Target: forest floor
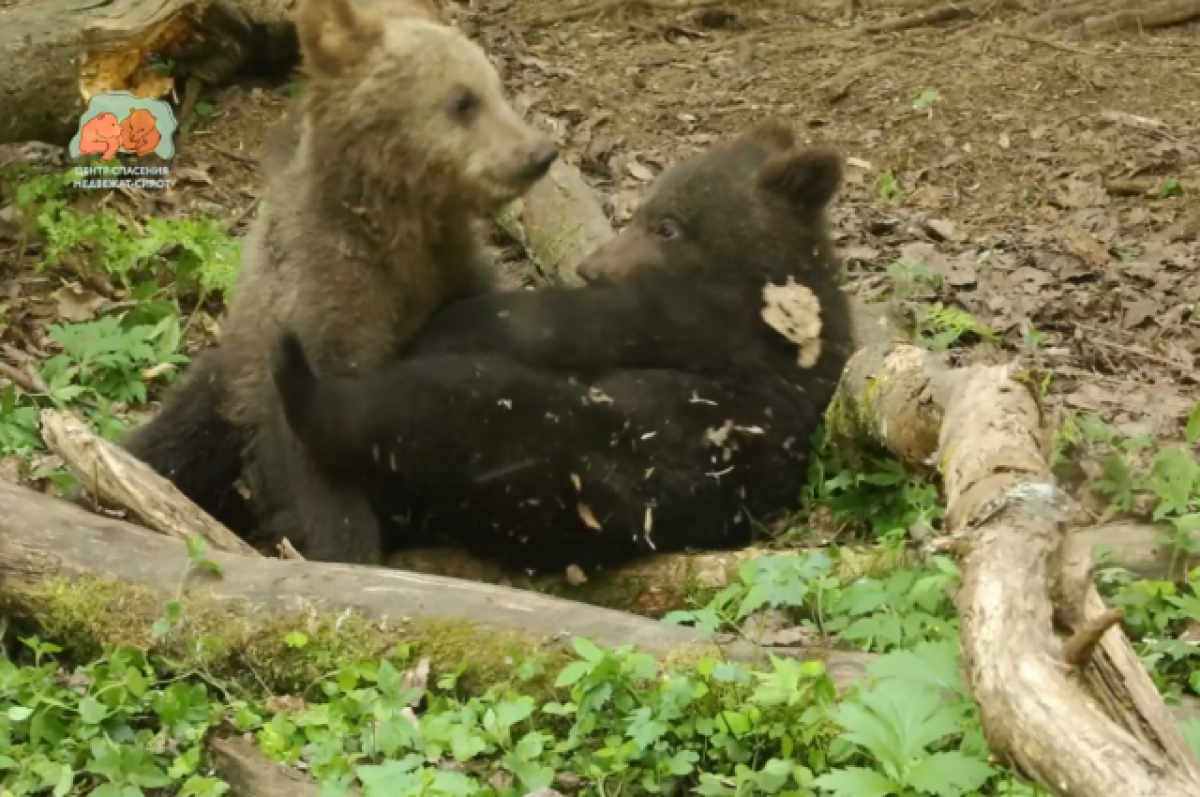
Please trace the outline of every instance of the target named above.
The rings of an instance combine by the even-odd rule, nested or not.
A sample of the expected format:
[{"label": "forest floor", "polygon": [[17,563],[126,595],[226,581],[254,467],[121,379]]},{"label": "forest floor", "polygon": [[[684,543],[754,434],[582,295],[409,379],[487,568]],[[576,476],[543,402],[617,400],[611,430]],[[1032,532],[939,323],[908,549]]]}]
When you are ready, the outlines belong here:
[{"label": "forest floor", "polygon": [[[1054,410],[1096,412],[1123,434],[1175,438],[1200,393],[1195,363],[1200,351],[1200,40],[1198,25],[1077,40],[1054,28],[1036,37],[1015,33],[1027,17],[1011,14],[867,36],[841,23],[841,2],[730,2],[681,11],[628,6],[548,25],[547,16],[563,13],[560,0],[485,0],[470,7],[450,2],[449,15],[494,57],[519,108],[556,128],[568,162],[579,165],[618,228],[632,213],[642,190],[662,169],[770,115],[791,120],[806,142],[833,144],[848,158],[846,183],[830,216],[854,291],[871,299],[898,292],[917,302],[916,323],[932,346],[967,346],[961,356],[996,361],[1018,355],[1043,378],[1047,402]],[[261,189],[257,160],[269,130],[286,109],[296,86],[239,85],[206,92],[171,167],[178,185],[164,192],[113,195],[110,202],[131,218],[209,215],[237,235],[245,231]],[[22,268],[4,279],[2,357],[10,366],[54,351],[44,331],[51,322],[87,320],[127,297],[87,280],[66,287],[60,274]],[[11,216],[0,210],[0,264],[37,261],[37,244],[18,239]],[[203,345],[221,309],[211,302],[188,319],[189,347]],[[871,4],[870,21],[893,19],[905,11],[903,2]],[[518,246],[498,240],[518,274],[523,274]]]}]

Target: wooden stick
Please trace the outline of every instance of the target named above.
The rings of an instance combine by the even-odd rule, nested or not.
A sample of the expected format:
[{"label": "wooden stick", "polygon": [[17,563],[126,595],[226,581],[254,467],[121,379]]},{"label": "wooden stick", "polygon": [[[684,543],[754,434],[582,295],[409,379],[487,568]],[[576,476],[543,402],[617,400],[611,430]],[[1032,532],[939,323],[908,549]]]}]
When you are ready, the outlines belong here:
[{"label": "wooden stick", "polygon": [[46,409],[41,414],[42,432],[47,445],[57,454],[83,487],[102,503],[130,510],[139,521],[155,531],[182,541],[197,533],[216,549],[261,559],[257,551],[186,498],[175,486],[123,449],[94,435],[84,422],[67,413]]}]

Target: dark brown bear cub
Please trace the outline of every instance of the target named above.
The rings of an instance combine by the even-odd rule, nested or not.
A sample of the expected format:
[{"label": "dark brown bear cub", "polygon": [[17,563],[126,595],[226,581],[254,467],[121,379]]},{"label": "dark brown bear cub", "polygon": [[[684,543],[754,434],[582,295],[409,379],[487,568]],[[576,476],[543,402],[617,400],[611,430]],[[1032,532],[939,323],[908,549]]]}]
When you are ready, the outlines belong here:
[{"label": "dark brown bear cub", "polygon": [[[363,487],[377,505],[407,506],[424,532],[518,568],[609,567],[648,552],[739,547],[751,542],[769,515],[795,506],[805,474],[809,445],[852,349],[848,304],[839,287],[840,272],[825,233],[824,211],[840,183],[840,160],[828,151],[795,149],[787,127],[771,122],[670,170],[657,181],[629,226],[583,265],[593,287],[482,295],[443,308],[395,366],[365,377],[317,379],[297,338],[284,335],[273,370],[289,424],[332,479]],[[776,292],[797,289],[814,302],[783,325],[767,323]],[[797,340],[791,331],[820,329],[820,340]]]}]

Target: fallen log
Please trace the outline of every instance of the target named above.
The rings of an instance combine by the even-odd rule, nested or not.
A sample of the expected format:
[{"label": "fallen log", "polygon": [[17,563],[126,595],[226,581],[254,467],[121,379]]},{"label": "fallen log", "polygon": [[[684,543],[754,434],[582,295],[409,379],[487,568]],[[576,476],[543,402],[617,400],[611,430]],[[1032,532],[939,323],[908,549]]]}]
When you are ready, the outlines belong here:
[{"label": "fallen log", "polygon": [[1132,9],[1127,8],[1108,14],[1087,19],[1072,30],[1073,34],[1081,38],[1096,37],[1127,30],[1146,30],[1173,26],[1191,22],[1200,17],[1200,0],[1173,0],[1169,2],[1160,2],[1148,7]]},{"label": "fallen log", "polygon": [[[83,0],[20,0],[0,9],[0,143],[38,140],[65,145],[74,133],[89,96],[103,90],[124,89],[146,97],[160,97],[170,92],[177,76],[193,75],[208,82],[221,82],[255,63],[286,67],[297,55],[294,30],[288,17],[293,0],[115,0],[99,3]],[[158,65],[168,61],[175,66],[174,74],[166,74]]]},{"label": "fallen log", "polygon": [[[162,653],[183,664],[202,663],[208,673],[279,693],[306,689],[340,661],[384,657],[402,642],[443,670],[471,663],[465,679],[481,686],[510,678],[514,653],[544,652],[549,658],[548,673],[568,660],[565,642],[575,633],[606,645],[633,644],[672,663],[714,654],[752,663],[770,654],[821,660],[840,689],[866,676],[873,654],[818,648],[760,648],[744,642],[728,643],[690,629],[517,590],[384,569],[249,557],[220,552],[211,555],[224,571],[219,579],[190,563],[184,543],[0,480],[0,613],[31,626],[63,647],[65,655],[86,659],[108,646],[129,645]],[[167,599],[181,597],[183,624],[181,633],[158,637],[151,630]],[[1191,701],[1175,711],[1179,719],[1200,717],[1200,710]],[[310,638],[304,651],[296,651],[286,641],[296,631]]]},{"label": "fallen log", "polygon": [[[1060,797],[1121,794],[1135,797],[1178,797],[1200,794],[1200,769],[1187,743],[1123,633],[1110,616],[1097,623],[1105,608],[1093,585],[1091,557],[1065,545],[1069,503],[1054,484],[1044,458],[1040,409],[1028,389],[1014,378],[1012,366],[980,366],[950,370],[922,349],[903,345],[890,352],[880,349],[861,351],[852,358],[830,414],[830,434],[851,444],[871,440],[910,464],[934,463],[942,475],[947,499],[947,525],[964,574],[958,602],[966,672],[992,752]],[[1067,640],[1055,634],[1063,626]]]},{"label": "fallen log", "polygon": [[[179,594],[195,631],[215,635],[229,671],[246,673],[245,658],[254,659],[253,672],[270,683],[303,683],[305,672],[290,673],[280,659],[289,657],[282,639],[290,629],[311,630],[320,617],[337,644],[359,637],[369,639],[368,649],[375,657],[403,640],[438,667],[452,668],[465,661],[496,678],[510,674],[512,650],[562,652],[561,642],[575,634],[608,646],[631,644],[667,660],[715,654],[747,662],[764,660],[767,650],[741,641],[725,643],[694,629],[667,625],[638,616],[509,588],[386,569],[247,556],[215,551],[208,556],[224,572],[220,579],[190,561],[184,543],[10,483],[0,482],[0,611],[36,625],[76,653],[116,644],[129,644],[148,649],[172,642],[153,637],[150,628],[168,597]],[[771,648],[769,653],[822,659],[836,682],[843,686],[862,676],[870,656],[844,650]]]},{"label": "fallen log", "polygon": [[[219,776],[229,784],[231,797],[318,797],[321,788],[311,777],[270,760],[250,741],[238,736],[215,736],[208,743],[213,766]],[[345,793],[350,797],[357,797],[361,792],[356,788],[351,788]]]}]

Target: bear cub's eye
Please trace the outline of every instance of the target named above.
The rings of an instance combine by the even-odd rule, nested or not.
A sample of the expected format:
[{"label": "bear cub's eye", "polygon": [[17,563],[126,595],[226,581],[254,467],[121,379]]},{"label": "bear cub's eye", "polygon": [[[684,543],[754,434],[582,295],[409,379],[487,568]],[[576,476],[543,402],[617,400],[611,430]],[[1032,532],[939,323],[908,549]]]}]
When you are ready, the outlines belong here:
[{"label": "bear cub's eye", "polygon": [[469,121],[479,109],[481,102],[479,95],[470,89],[464,87],[457,90],[451,95],[448,105],[449,114],[456,119],[463,122]]},{"label": "bear cub's eye", "polygon": [[671,218],[664,218],[657,226],[655,233],[659,238],[666,240],[671,240],[681,235],[682,231],[679,222]]}]

